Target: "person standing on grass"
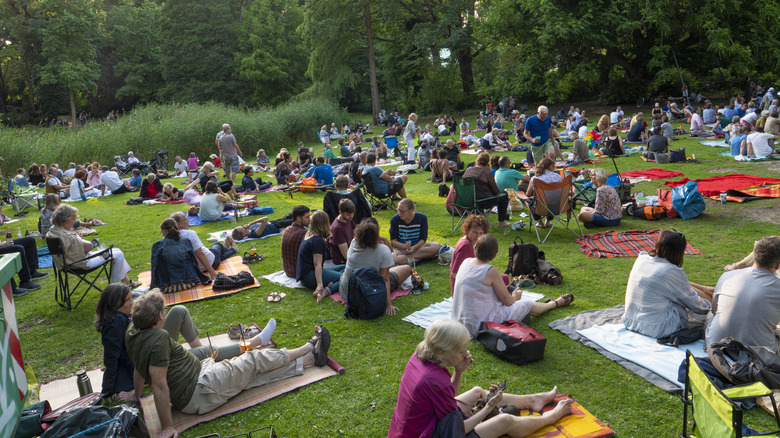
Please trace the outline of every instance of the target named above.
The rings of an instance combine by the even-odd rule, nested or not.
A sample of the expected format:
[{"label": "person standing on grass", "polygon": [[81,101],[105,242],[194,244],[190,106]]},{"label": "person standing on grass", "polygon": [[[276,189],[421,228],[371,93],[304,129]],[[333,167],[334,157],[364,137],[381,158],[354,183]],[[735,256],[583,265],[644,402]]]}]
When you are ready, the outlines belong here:
[{"label": "person standing on grass", "polygon": [[531,142],[531,146],[529,155],[534,163],[539,163],[543,158],[547,157],[554,161],[556,156],[561,154],[555,145],[554,135],[551,120],[548,116],[549,112],[548,108],[543,105],[538,107],[537,114],[528,118],[525,125],[524,136],[527,140]]},{"label": "person standing on grass", "polygon": [[222,157],[223,167],[225,174],[225,178],[233,182],[239,170],[239,161],[238,157],[243,155],[232,133],[231,127],[227,124],[223,124],[223,135],[217,140],[220,153]]},{"label": "person standing on grass", "polygon": [[418,119],[417,113],[412,113],[409,115],[409,119],[403,133],[403,136],[407,146],[408,152],[407,161],[411,162],[415,161],[415,150],[414,139],[417,134],[417,127],[416,123]]}]

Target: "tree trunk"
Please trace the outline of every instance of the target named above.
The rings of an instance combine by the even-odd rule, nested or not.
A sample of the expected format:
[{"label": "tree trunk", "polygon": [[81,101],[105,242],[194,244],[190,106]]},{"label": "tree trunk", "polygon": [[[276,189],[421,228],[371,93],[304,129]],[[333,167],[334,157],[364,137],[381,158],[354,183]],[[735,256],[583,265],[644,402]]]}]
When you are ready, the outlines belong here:
[{"label": "tree trunk", "polygon": [[74,128],[77,126],[76,123],[76,118],[75,99],[74,92],[71,90],[69,90],[69,94],[71,113],[71,117],[72,123],[71,127]]},{"label": "tree trunk", "polygon": [[370,90],[372,105],[372,112],[375,120],[380,111],[379,94],[378,89],[375,58],[372,23],[370,7],[371,0],[365,0],[365,14],[366,30],[368,50],[369,73],[370,81]]},{"label": "tree trunk", "polygon": [[466,100],[465,102],[468,106],[473,103],[474,91],[473,59],[473,57],[470,48],[458,53],[458,61],[462,85],[462,89]]}]

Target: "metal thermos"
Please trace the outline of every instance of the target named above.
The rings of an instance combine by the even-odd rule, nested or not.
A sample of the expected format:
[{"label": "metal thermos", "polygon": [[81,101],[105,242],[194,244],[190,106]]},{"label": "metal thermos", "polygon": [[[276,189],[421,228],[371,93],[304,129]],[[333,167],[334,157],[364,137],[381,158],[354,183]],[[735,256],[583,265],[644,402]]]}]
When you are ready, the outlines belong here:
[{"label": "metal thermos", "polygon": [[78,389],[80,396],[85,396],[83,395],[91,394],[93,391],[90,379],[85,370],[82,370],[76,373],[76,381]]}]

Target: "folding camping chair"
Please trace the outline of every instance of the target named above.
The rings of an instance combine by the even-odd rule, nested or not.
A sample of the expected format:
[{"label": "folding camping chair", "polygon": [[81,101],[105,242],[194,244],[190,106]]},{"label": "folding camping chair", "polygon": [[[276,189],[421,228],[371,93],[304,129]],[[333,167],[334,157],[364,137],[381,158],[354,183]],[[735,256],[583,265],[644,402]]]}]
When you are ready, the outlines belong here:
[{"label": "folding camping chair", "polygon": [[371,205],[371,209],[372,215],[383,209],[394,209],[393,194],[378,194],[375,192],[372,175],[367,175],[363,179],[363,187],[365,195]]},{"label": "folding camping chair", "polygon": [[[722,390],[715,386],[699,366],[690,350],[686,350],[686,378],[684,392],[680,395],[683,403],[683,427],[679,438],[719,438],[724,437],[743,438],[743,414],[740,399],[769,396],[774,408],[774,415],[779,430],[769,433],[760,434],[776,436],[780,429],[780,419],[775,402],[772,391],[760,382],[732,387]],[[691,434],[687,432],[689,406],[693,421]]]},{"label": "folding camping chair", "polygon": [[[46,238],[47,245],[52,256],[55,274],[57,281],[55,288],[55,299],[58,304],[70,311],[78,307],[89,291],[93,288],[102,293],[102,289],[96,284],[101,274],[105,274],[109,282],[113,262],[113,258],[111,250],[112,246],[101,251],[90,254],[83,258],[69,263],[65,262],[65,252],[60,239],[56,238]],[[80,268],[75,266],[97,257],[105,258],[101,264],[93,268]],[[74,306],[72,297],[76,293],[83,282],[89,285]],[[71,289],[70,278],[71,274],[78,278],[78,282]],[[88,274],[97,271],[96,276],[91,280],[87,278]]]},{"label": "folding camping chair", "polygon": [[[581,226],[574,215],[574,220],[579,230],[579,234],[573,229],[569,225],[573,215],[573,211],[575,203],[574,197],[571,193],[572,183],[573,178],[571,174],[564,178],[561,182],[555,183],[547,183],[536,179],[533,181],[534,189],[534,197],[529,208],[532,213],[543,218],[550,216],[554,216],[554,221],[547,234],[544,240],[541,239],[536,221],[532,220],[532,226],[535,230],[540,243],[544,243],[555,228],[559,222],[563,222],[566,228],[578,237],[582,237],[583,233]],[[564,213],[567,217],[563,220]]]},{"label": "folding camping chair", "polygon": [[36,205],[39,210],[41,209],[41,200],[45,197],[39,193],[36,187],[26,186],[28,187],[23,187],[18,184],[15,178],[8,178],[8,187],[9,195],[11,199],[11,203],[14,209],[19,212],[33,205],[32,201],[36,201]]},{"label": "folding camping chair", "polygon": [[[462,225],[468,215],[473,214],[481,214],[486,216],[493,207],[479,207],[478,202],[497,199],[506,194],[502,193],[486,198],[480,199],[476,199],[475,183],[473,178],[463,178],[457,174],[453,174],[452,178],[453,186],[455,190],[455,198],[453,202],[452,229],[454,231]],[[457,225],[455,221],[456,214],[459,218]],[[491,228],[495,228],[491,222]]]}]

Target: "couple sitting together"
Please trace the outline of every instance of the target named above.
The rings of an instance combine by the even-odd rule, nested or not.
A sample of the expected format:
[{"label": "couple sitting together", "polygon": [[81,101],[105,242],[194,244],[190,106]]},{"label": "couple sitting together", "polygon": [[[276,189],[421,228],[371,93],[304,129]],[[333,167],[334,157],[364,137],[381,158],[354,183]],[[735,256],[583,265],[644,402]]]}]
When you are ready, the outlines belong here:
[{"label": "couple sitting together", "polygon": [[705,342],[709,345],[727,337],[733,337],[745,345],[763,346],[777,353],[778,349],[775,331],[780,320],[780,279],[776,275],[780,265],[780,237],[775,236],[763,238],[755,243],[748,267],[744,261],[736,266],[729,265],[730,271],[722,275],[715,287],[709,287],[690,282],[682,269],[683,257],[687,242],[684,235],[676,231],[663,231],[652,252],[641,252],[629,276],[623,322],[628,329],[655,338],[669,338],[686,329],[706,330]]}]

